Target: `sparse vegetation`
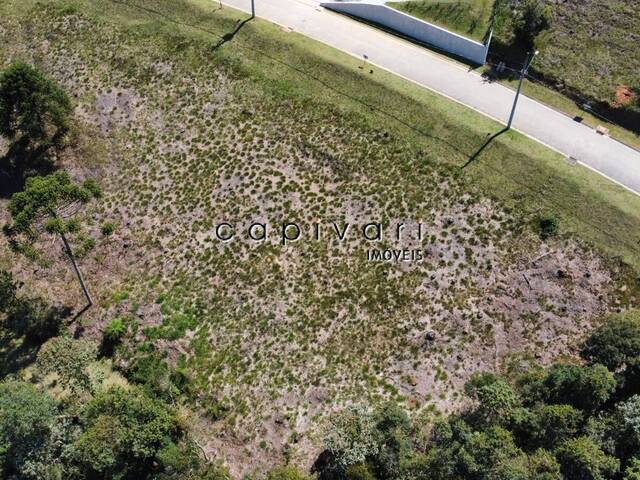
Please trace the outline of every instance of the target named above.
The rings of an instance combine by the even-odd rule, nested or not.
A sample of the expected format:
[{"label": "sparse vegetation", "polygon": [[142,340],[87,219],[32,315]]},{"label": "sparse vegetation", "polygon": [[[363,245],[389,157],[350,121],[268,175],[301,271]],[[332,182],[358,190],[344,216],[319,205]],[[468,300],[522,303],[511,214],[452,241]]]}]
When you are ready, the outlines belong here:
[{"label": "sparse vegetation", "polygon": [[[548,362],[589,329],[600,314],[633,304],[637,289],[633,268],[640,264],[635,242],[640,220],[638,199],[512,131],[498,138],[478,162],[461,172],[459,168],[496,123],[380,71],[363,78],[354,59],[257,20],[247,23],[232,40],[212,51],[220,36],[235,28],[238,13],[197,2],[144,0],[134,4],[89,1],[31,2],[9,0],[0,5],[0,59],[6,63],[10,52],[44,59],[42,68],[77,96],[78,123],[90,139],[78,134],[59,161],[76,178],[97,177],[104,188],[102,202],[87,203],[77,222],[48,221],[48,231],[74,233],[83,253],[83,268],[95,286],[96,307],[72,328],[81,338],[57,337],[32,366],[37,389],[71,404],[80,421],[69,438],[78,455],[60,460],[79,477],[113,477],[117,471],[142,479],[141,466],[160,478],[229,478],[224,468],[203,466],[203,456],[227,461],[235,474],[261,474],[280,462],[306,466],[322,446],[316,436],[333,411],[356,401],[372,405],[390,402],[389,409],[366,417],[367,423],[335,422],[332,450],[340,460],[338,471],[360,478],[396,478],[414,445],[424,445],[416,432],[431,416],[456,410],[469,400],[460,395],[471,372],[497,369],[516,350]],[[424,238],[410,240],[411,226],[402,242],[386,235],[383,247],[423,249],[423,263],[368,263],[366,253],[371,244],[356,234],[366,222],[379,220],[386,228],[406,219],[423,222]],[[484,405],[480,415],[489,423],[521,408],[521,387],[506,379],[476,383],[470,394]],[[577,387],[598,393],[584,409],[599,409],[613,382],[609,373],[591,365],[583,370],[560,369],[547,386],[558,397]],[[14,272],[58,301],[78,300],[55,261],[32,274],[24,261],[4,246],[0,260],[11,259]],[[558,422],[563,431],[538,431],[535,441],[572,438],[583,431],[576,407],[541,410],[539,424]],[[495,458],[518,458],[552,471],[562,467],[552,451],[521,455],[516,445]],[[535,227],[540,211],[555,211],[563,234],[540,241]],[[64,360],[79,374],[66,380],[53,360],[66,341],[93,343],[93,353],[73,342]],[[247,221],[268,222],[272,236],[265,242],[242,241]],[[282,222],[299,221],[306,236],[285,246],[277,239]],[[216,239],[216,226],[231,221],[237,239],[224,243]],[[348,220],[352,227],[344,243],[329,235],[334,220],[339,228]],[[94,359],[102,337],[118,337],[106,358]],[[322,222],[326,238],[313,242],[308,234],[314,222]],[[490,443],[509,436],[498,430],[476,435]],[[142,405],[143,419],[131,419],[129,404]],[[295,478],[299,473],[287,468],[270,474]],[[54,248],[41,241],[34,246],[52,256]],[[105,239],[106,221],[119,226]],[[148,433],[149,445],[135,436],[137,431]]]},{"label": "sparse vegetation", "polygon": [[[640,109],[634,105],[640,60],[636,45],[638,40],[634,34],[640,28],[640,10],[636,4],[618,0],[595,0],[558,2],[505,0],[499,4],[493,47],[494,63],[503,60],[516,65],[522,61],[527,50],[538,49],[540,52],[530,73],[550,87],[564,93],[580,105],[587,103],[601,116],[611,119],[635,133],[630,143],[638,143]],[[548,103],[554,99],[549,95],[531,88],[529,93],[541,98]],[[602,118],[596,118],[596,122],[603,122]],[[564,111],[571,109],[560,106]]]}]

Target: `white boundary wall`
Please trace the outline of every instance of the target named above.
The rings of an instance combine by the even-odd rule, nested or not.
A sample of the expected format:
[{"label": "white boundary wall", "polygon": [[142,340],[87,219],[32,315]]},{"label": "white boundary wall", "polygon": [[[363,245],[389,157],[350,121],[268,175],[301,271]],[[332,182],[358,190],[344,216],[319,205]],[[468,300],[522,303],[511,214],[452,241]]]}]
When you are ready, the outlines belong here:
[{"label": "white boundary wall", "polygon": [[363,19],[390,29],[413,39],[432,45],[437,48],[478,64],[485,64],[490,41],[484,44],[449,31],[445,29],[419,19],[387,6],[360,2],[348,2],[336,1],[321,3],[321,6],[342,13]]}]

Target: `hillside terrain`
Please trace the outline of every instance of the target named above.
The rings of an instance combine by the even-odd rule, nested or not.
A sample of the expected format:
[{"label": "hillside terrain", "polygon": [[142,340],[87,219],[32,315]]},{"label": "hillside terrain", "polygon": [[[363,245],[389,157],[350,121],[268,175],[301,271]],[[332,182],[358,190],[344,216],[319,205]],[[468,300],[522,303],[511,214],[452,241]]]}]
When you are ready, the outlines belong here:
[{"label": "hillside terrain", "polygon": [[[379,72],[363,74],[358,61],[256,19],[240,25],[241,14],[206,2],[166,1],[7,1],[0,6],[0,70],[18,59],[39,66],[73,97],[75,118],[68,145],[54,159],[76,179],[96,178],[104,196],[86,210],[84,221],[99,240],[79,258],[97,304],[67,328],[78,337],[98,345],[108,324],[118,318],[128,332],[113,353],[114,382],[145,382],[141,361],[180,372],[181,393],[170,400],[189,410],[189,428],[206,454],[225,461],[235,475],[257,472],[286,459],[308,468],[322,449],[320,433],[331,413],[356,402],[374,406],[390,400],[419,418],[456,411],[470,403],[461,393],[474,372],[498,370],[533,359],[545,365],[560,357],[575,358],[577,341],[589,333],[603,315],[637,305],[640,288],[640,199],[513,131],[498,139],[477,161],[461,168],[497,124],[459,106]],[[16,254],[1,240],[0,265],[52,303],[76,306],[82,301],[58,244],[43,240],[40,246],[57,262],[38,265]],[[371,250],[421,251],[422,261],[370,261]],[[247,238],[251,223],[266,224],[270,234],[264,242]],[[383,240],[372,243],[361,230],[367,223],[380,223]],[[557,220],[559,231],[540,235],[541,219]],[[106,221],[116,226],[112,235],[100,235]],[[282,225],[300,225],[300,239]],[[396,225],[405,224],[404,236],[396,238]],[[9,214],[2,208],[0,223],[10,222]]]},{"label": "hillside terrain", "polygon": [[490,0],[439,1],[429,0],[410,0],[401,2],[389,2],[387,5],[411,15],[435,24],[462,35],[482,42],[490,26],[494,2]]},{"label": "hillside terrain", "polygon": [[[535,40],[535,48],[540,51],[530,72],[530,78],[541,82],[567,96],[584,109],[585,104],[594,109],[600,122],[609,119],[634,133],[636,137],[626,141],[637,145],[640,128],[640,59],[637,46],[640,39],[640,5],[636,2],[597,0],[570,0],[561,2],[547,1],[541,2],[548,11],[548,29],[543,30]],[[515,0],[498,3],[493,45],[490,54],[490,59],[494,64],[505,59],[509,65],[518,65],[523,61],[527,47],[519,46],[514,37],[513,16],[508,13],[516,11],[523,2]],[[529,93],[572,114],[573,109],[536,90]]]},{"label": "hillside terrain", "polygon": [[[541,40],[541,54],[536,67],[542,74],[556,82],[556,87],[582,97],[615,106],[638,107],[638,96],[640,92],[640,57],[637,52],[640,41],[640,5],[636,2],[593,0],[560,2],[551,4],[552,20],[550,29]],[[621,96],[621,88],[633,90],[630,97]]]}]

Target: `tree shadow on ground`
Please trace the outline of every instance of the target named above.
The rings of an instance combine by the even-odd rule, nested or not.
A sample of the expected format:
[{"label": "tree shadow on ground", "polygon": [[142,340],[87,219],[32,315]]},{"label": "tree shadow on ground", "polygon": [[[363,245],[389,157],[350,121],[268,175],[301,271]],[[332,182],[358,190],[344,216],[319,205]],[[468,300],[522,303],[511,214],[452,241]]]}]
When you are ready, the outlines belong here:
[{"label": "tree shadow on ground", "polygon": [[311,469],[311,473],[318,476],[316,477],[320,480],[340,480],[344,478],[344,471],[337,464],[334,455],[328,450],[324,450],[319,455],[314,462]]},{"label": "tree shadow on ground", "polygon": [[56,168],[55,163],[50,155],[54,146],[50,143],[34,146],[27,138],[23,137],[12,143],[4,156],[0,157],[0,198],[9,198],[15,193],[23,190],[26,178],[36,175],[46,175],[53,172]]},{"label": "tree shadow on ground", "polygon": [[42,299],[30,299],[25,301],[25,309],[12,313],[0,323],[0,379],[8,375],[13,374],[28,366],[34,362],[43,343],[59,334],[64,322],[71,315],[72,309],[66,306],[46,306]]}]

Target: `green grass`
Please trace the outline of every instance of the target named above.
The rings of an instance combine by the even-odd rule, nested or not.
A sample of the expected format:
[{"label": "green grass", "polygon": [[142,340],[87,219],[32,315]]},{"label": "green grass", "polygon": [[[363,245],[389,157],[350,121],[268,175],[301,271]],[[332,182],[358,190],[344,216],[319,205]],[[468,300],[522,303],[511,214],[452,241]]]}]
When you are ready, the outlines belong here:
[{"label": "green grass", "polygon": [[389,2],[387,5],[411,15],[473,39],[479,41],[483,40],[488,29],[494,2],[493,0],[413,0],[405,2]]},{"label": "green grass", "polygon": [[539,41],[541,53],[535,69],[560,83],[562,89],[575,91],[586,97],[610,103],[615,102],[615,88],[619,85],[626,85],[637,89],[640,96],[640,59],[637,33],[640,29],[640,3],[621,0],[587,0],[579,2],[561,2],[553,3],[553,20],[551,28]]},{"label": "green grass", "polygon": [[[463,165],[488,134],[500,130],[499,124],[471,110],[383,71],[376,70],[373,77],[362,75],[359,60],[295,33],[284,33],[277,26],[258,20],[246,25],[224,51],[225,61],[240,65],[254,78],[276,92],[304,99],[320,99],[371,126],[383,126],[401,135],[413,148],[426,150],[429,157],[441,165],[454,168]],[[465,181],[510,206],[532,213],[544,208],[556,211],[563,221],[564,231],[572,231],[599,248],[640,268],[639,236],[640,228],[640,199],[589,170],[569,165],[562,156],[515,132],[510,132],[497,139],[472,166],[460,173]],[[144,0],[135,3],[148,10],[107,2],[78,2],[82,10],[136,29],[139,35],[169,34],[185,41],[212,45],[226,32],[231,30],[241,14],[232,10],[218,11],[204,0],[193,2]]]},{"label": "green grass", "polygon": [[[346,113],[358,115],[358,121],[373,126],[383,126],[398,133],[416,149],[426,149],[430,158],[443,166],[460,167],[482,142],[486,135],[500,130],[499,124],[471,110],[383,71],[376,70],[373,78],[361,74],[359,60],[295,33],[284,33],[277,26],[258,20],[245,26],[224,53],[226,61],[241,65],[257,80],[278,93],[322,101],[335,106]],[[461,173],[465,181],[506,204],[532,214],[542,208],[555,210],[562,218],[565,231],[572,231],[609,254],[621,258],[640,270],[640,198],[587,169],[569,165],[562,156],[515,132],[510,132],[497,139],[472,166]],[[205,42],[210,45],[232,28],[241,14],[232,10],[219,11],[204,0],[190,2],[145,0],[134,3],[159,14],[110,2],[81,2],[83,10],[92,12],[103,18],[139,29],[140,34],[168,34],[188,41]]]}]

